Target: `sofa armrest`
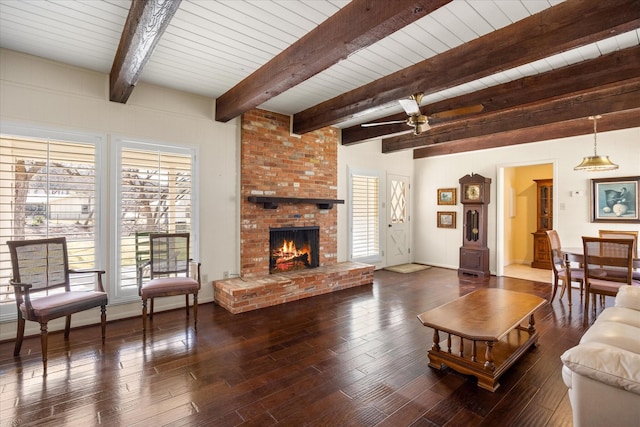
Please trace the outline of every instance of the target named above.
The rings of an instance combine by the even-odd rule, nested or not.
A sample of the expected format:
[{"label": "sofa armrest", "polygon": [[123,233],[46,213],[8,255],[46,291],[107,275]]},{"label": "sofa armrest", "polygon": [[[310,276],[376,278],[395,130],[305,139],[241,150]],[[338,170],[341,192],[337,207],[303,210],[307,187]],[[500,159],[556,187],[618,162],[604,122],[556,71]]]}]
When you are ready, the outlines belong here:
[{"label": "sofa armrest", "polygon": [[640,355],[626,350],[605,344],[592,342],[580,344],[566,351],[561,357],[563,364],[576,373],[600,382],[632,392],[640,395]]},{"label": "sofa armrest", "polygon": [[623,307],[640,311],[640,287],[625,285],[621,286],[616,296],[615,303],[615,307]]}]

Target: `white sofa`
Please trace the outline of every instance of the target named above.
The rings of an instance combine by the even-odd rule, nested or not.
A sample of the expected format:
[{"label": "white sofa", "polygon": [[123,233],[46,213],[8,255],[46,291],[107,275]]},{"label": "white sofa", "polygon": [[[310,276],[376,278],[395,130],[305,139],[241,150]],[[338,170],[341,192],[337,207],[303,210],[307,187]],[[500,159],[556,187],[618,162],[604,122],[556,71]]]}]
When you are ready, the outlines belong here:
[{"label": "white sofa", "polygon": [[623,286],[617,294],[614,307],[607,308],[601,312],[594,323],[583,336],[578,345],[566,351],[561,357],[563,364],[562,373],[563,381],[567,386],[573,412],[573,422],[575,427],[598,426],[640,426],[640,287]]}]

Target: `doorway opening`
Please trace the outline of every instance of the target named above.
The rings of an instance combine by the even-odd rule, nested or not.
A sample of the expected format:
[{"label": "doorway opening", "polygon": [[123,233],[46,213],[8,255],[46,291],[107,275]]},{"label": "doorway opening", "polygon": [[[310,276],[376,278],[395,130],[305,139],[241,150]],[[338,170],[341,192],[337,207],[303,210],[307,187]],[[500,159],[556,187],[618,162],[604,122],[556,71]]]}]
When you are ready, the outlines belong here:
[{"label": "doorway opening", "polygon": [[[496,275],[505,276],[505,267],[511,277],[525,278],[536,277],[550,282],[553,274],[549,270],[530,268],[534,258],[533,234],[537,229],[536,213],[537,209],[537,188],[535,179],[553,179],[557,174],[557,165],[556,161],[539,162],[524,162],[499,165],[497,173],[497,207]],[[555,184],[552,191],[553,211],[557,212],[557,187]]]}]

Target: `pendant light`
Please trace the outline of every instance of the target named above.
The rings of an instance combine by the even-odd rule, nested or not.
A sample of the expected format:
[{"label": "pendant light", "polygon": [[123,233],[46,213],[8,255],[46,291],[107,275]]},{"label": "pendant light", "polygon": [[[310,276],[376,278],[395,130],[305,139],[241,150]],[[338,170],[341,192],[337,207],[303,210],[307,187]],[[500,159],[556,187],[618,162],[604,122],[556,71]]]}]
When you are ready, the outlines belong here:
[{"label": "pendant light", "polygon": [[597,120],[601,118],[600,114],[595,116],[589,116],[589,120],[593,120],[594,128],[594,155],[590,156],[584,157],[581,163],[574,168],[574,170],[595,171],[605,171],[618,169],[619,166],[611,161],[608,156],[598,156],[597,151]]}]

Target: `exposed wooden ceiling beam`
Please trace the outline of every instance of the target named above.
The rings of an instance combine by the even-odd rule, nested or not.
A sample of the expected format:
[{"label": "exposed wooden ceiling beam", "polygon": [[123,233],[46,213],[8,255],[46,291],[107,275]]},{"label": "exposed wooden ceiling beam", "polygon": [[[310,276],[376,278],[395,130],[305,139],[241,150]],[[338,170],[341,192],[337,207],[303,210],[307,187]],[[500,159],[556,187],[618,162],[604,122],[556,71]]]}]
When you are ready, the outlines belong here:
[{"label": "exposed wooden ceiling beam", "polygon": [[398,0],[390,1],[353,0],[314,29],[218,98],[216,102],[216,120],[225,122],[261,104],[295,86],[344,59],[353,53],[376,42],[450,2],[452,0]]},{"label": "exposed wooden ceiling beam", "polygon": [[[636,46],[545,73],[522,78],[517,80],[423,106],[422,113],[426,115],[472,105],[482,104],[484,108],[482,112],[474,115],[485,115],[503,109],[507,109],[561,95],[589,91],[599,86],[640,76],[640,46]],[[409,129],[405,124],[387,126],[365,127],[358,125],[342,129],[342,144],[347,145]],[[465,119],[469,116],[449,119],[430,119],[430,125],[436,125]],[[381,122],[406,119],[405,113],[376,120]],[[414,139],[415,135],[405,135],[406,140]]]},{"label": "exposed wooden ceiling beam", "polygon": [[[494,134],[478,136],[464,140],[458,140],[448,143],[436,144],[414,150],[412,158],[416,159],[472,151],[495,148],[554,139],[591,134],[593,133],[593,122],[583,117],[574,119],[525,128],[512,130]],[[617,130],[640,126],[640,108],[603,114],[602,119],[598,120],[598,132]],[[590,155],[590,145],[584,153],[577,153],[577,155]],[[576,165],[580,159],[576,156]]]},{"label": "exposed wooden ceiling beam", "polygon": [[114,102],[126,103],[157,43],[180,5],[181,0],[132,0],[132,2],[110,73],[110,100]]},{"label": "exposed wooden ceiling beam", "polygon": [[[547,127],[556,123],[585,118],[591,115],[613,113],[640,109],[640,78],[634,78],[626,81],[610,84],[586,94],[577,94],[552,99],[526,105],[512,110],[497,112],[487,116],[472,118],[453,125],[447,124],[435,127],[417,137],[423,141],[416,142],[417,146],[427,146],[414,152],[414,157],[434,153],[445,154],[487,148],[486,136],[495,137],[496,147],[509,140],[497,137],[508,132],[513,132],[529,128],[528,142],[544,140],[556,137],[551,129],[547,135]],[[390,152],[413,147],[404,144],[399,144],[391,138],[382,142],[382,152]],[[483,141],[483,145],[479,146],[473,141]],[[634,126],[629,122],[626,127]]]},{"label": "exposed wooden ceiling beam", "polygon": [[569,0],[525,19],[390,75],[295,114],[293,120],[293,132],[304,133],[341,122],[363,112],[405,97],[416,92],[433,93],[534,61],[620,33],[640,27],[640,0],[614,0],[605,2]]}]

